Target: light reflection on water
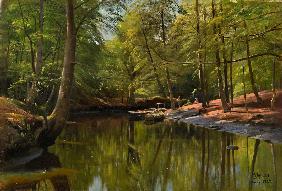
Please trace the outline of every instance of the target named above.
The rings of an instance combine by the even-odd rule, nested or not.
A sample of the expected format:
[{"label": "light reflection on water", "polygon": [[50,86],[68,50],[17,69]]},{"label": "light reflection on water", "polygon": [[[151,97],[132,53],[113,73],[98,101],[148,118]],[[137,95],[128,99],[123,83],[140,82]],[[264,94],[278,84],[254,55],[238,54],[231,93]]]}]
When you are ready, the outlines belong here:
[{"label": "light reflection on water", "polygon": [[[281,175],[282,149],[281,145],[272,144],[252,139],[184,125],[158,124],[148,126],[139,121],[135,122],[128,120],[127,116],[121,115],[94,115],[96,116],[81,117],[73,119],[77,124],[67,127],[60,137],[56,145],[52,146],[48,151],[57,157],[61,168],[72,169],[78,172],[71,175],[66,175],[70,190],[79,191],[89,190],[94,191],[126,191],[137,190],[160,191],[165,190],[169,191],[198,190],[222,190],[226,191],[237,190],[282,190]],[[227,145],[238,145],[240,149],[236,151],[225,150]],[[54,190],[52,184],[46,190]],[[45,190],[39,187],[38,190]]]}]

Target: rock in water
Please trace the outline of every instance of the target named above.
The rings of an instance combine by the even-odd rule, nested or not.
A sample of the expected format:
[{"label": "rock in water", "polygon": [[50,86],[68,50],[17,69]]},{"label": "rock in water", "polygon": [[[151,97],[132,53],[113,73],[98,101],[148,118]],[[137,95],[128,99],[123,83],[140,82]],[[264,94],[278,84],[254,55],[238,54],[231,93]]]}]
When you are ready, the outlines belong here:
[{"label": "rock in water", "polygon": [[146,114],[145,117],[145,123],[148,124],[152,124],[163,121],[165,119],[165,115],[164,113],[160,111],[156,111],[156,112]]}]

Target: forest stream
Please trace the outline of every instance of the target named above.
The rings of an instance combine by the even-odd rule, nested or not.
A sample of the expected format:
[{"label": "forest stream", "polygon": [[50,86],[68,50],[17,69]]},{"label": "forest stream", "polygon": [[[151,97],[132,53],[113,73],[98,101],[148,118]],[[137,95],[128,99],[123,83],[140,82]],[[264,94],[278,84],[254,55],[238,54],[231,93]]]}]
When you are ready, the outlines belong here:
[{"label": "forest stream", "polygon": [[222,190],[226,191],[237,190],[282,190],[282,184],[279,180],[282,175],[281,158],[282,145],[265,142],[241,136],[220,132],[199,127],[194,127],[184,124],[159,123],[151,125],[145,125],[143,121],[130,121],[127,115],[117,114],[96,114],[71,117],[73,122],[65,128],[55,144],[46,151],[39,157],[24,165],[12,166],[0,172],[0,190],[65,190],[82,191],[141,190],[156,191],[163,190],[172,191],[195,190]]}]

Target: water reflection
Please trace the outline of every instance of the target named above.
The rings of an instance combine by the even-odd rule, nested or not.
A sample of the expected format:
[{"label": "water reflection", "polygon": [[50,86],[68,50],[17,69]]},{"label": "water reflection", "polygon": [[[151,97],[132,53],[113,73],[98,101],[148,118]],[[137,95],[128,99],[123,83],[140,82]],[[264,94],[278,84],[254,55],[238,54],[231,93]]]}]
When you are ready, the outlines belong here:
[{"label": "water reflection", "polygon": [[74,172],[67,169],[62,169],[61,164],[57,156],[48,152],[44,152],[40,157],[33,160],[23,165],[11,167],[7,170],[0,172],[0,190],[11,191],[18,191],[16,190],[25,191],[31,190],[34,191],[44,190],[65,191],[69,191],[70,188],[67,176]]},{"label": "water reflection", "polygon": [[[102,115],[100,116],[82,117],[74,119],[78,123],[65,129],[59,141],[50,150],[59,160],[64,168],[77,170],[77,173],[67,179],[70,190],[79,191],[89,190],[94,191],[125,191],[138,190],[155,191],[212,190],[232,191],[239,190],[282,190],[281,172],[282,166],[278,165],[282,160],[282,145],[276,145],[244,137],[227,134],[186,125],[158,124],[148,126],[140,122],[129,121],[127,117],[122,115]],[[227,145],[238,145],[240,150],[226,150]]]}]

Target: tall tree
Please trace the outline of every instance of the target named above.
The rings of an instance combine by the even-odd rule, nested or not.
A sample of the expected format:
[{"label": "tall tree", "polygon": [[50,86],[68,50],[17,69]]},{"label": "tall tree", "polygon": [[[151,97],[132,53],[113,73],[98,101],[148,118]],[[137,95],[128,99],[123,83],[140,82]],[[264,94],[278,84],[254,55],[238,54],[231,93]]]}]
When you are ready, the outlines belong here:
[{"label": "tall tree", "polygon": [[[223,82],[221,68],[220,53],[219,44],[218,46],[219,41],[218,36],[218,30],[219,30],[216,23],[214,23],[213,26],[213,34],[217,36],[215,46],[215,50],[216,66],[218,82],[219,93],[222,105],[224,112],[227,112],[231,110],[231,109],[227,102],[226,103],[226,98],[223,87]],[[214,18],[217,16],[216,11],[216,4],[215,0],[212,0],[212,17]]]},{"label": "tall tree", "polygon": [[34,104],[35,99],[37,96],[37,82],[41,72],[41,70],[43,63],[43,37],[44,19],[44,0],[40,0],[39,5],[39,39],[37,45],[37,60],[35,65],[35,69],[34,78],[32,82],[32,85],[28,93],[27,102],[27,103],[32,104]]},{"label": "tall tree", "polygon": [[[219,27],[219,31],[221,39],[222,45],[222,50],[223,64],[224,64],[223,66],[224,70],[223,75],[224,73],[224,89],[226,100],[226,102],[229,102],[229,94],[228,77],[228,68],[227,61],[226,48],[225,37],[222,31],[220,26]],[[223,4],[222,0],[220,0],[220,14],[223,16],[221,17],[225,16],[223,14]],[[222,21],[219,25],[223,24]]]},{"label": "tall tree", "polygon": [[[174,109],[175,109],[174,95],[173,92],[173,84],[171,78],[170,72],[168,67],[166,63],[165,68],[166,76],[168,89],[170,101],[171,103],[171,108]],[[162,38],[164,49],[166,46],[166,31],[164,17],[165,16],[164,13],[164,9],[161,9],[160,16],[161,14],[161,22],[162,34]]]},{"label": "tall tree", "polygon": [[200,101],[203,105],[203,107],[207,107],[206,96],[207,98],[206,93],[204,71],[203,67],[202,48],[200,24],[200,20],[199,5],[199,0],[195,0],[195,4],[196,20],[197,39],[197,47],[198,45],[197,56],[198,66],[199,74],[200,88],[200,92],[201,96],[200,97]]},{"label": "tall tree", "polygon": [[257,85],[255,81],[253,70],[252,63],[250,56],[251,56],[250,49],[249,36],[248,29],[246,21],[244,21],[244,27],[246,31],[245,39],[246,49],[247,62],[249,70],[249,75],[252,88],[253,92],[255,95],[258,103],[262,103],[262,100],[259,95]]},{"label": "tall tree", "polygon": [[76,47],[76,41],[77,41],[75,33],[75,29],[74,6],[74,0],[66,0],[66,7],[67,29],[67,33],[65,43],[65,47],[63,68],[61,82],[60,86],[59,93],[56,105],[52,113],[49,117],[49,122],[47,126],[47,130],[41,132],[40,136],[38,137],[38,141],[40,145],[45,146],[49,146],[53,144],[57,137],[65,126],[69,115],[70,105],[70,99],[74,78],[74,71],[76,59],[76,53],[75,55]]}]

